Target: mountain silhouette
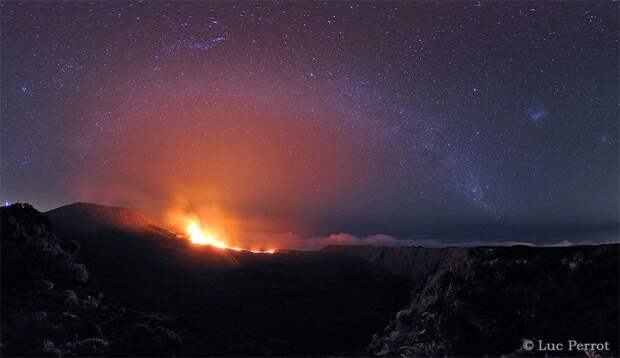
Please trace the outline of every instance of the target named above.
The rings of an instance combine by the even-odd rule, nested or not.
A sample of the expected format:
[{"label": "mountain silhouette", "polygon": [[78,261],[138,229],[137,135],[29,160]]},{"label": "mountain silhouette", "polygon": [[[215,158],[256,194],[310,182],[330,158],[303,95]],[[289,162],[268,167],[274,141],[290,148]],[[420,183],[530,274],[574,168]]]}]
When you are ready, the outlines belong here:
[{"label": "mountain silhouette", "polygon": [[[417,357],[422,356],[542,356],[546,352],[528,349],[524,341],[609,343],[609,350],[600,351],[600,356],[618,356],[618,320],[619,244],[555,247],[453,247],[445,248],[350,246],[330,246],[315,252],[286,251],[273,254],[260,254],[195,245],[173,233],[148,216],[134,210],[78,202],[43,214],[24,203],[1,208],[2,246],[2,353],[10,355],[223,356],[351,356],[360,355]],[[585,356],[586,351],[563,351],[562,356]]]},{"label": "mountain silhouette", "polygon": [[112,300],[130,308],[175,315],[185,324],[182,347],[178,354],[205,355],[238,354],[249,355],[288,355],[363,354],[373,334],[381,331],[394,313],[409,300],[409,285],[407,281],[358,257],[326,252],[289,252],[274,254],[257,254],[195,245],[169,231],[148,216],[130,209],[83,203],[77,203],[52,210],[44,214],[51,221],[51,231],[59,237],[77,242],[81,247],[79,257],[89,268],[91,284],[99,288]]},{"label": "mountain silhouette", "polygon": [[[188,240],[179,237],[152,218],[138,211],[121,207],[112,207],[89,203],[80,202],[51,210],[45,213],[53,224],[52,229],[57,235],[75,240],[84,245],[82,253],[89,262],[109,259],[110,255],[129,255],[134,263],[130,263],[133,269],[137,267],[135,260],[168,260],[171,265],[197,265],[204,269],[219,269],[239,264],[229,251],[217,249],[207,246],[192,245]],[[117,264],[125,262],[117,259]]]}]

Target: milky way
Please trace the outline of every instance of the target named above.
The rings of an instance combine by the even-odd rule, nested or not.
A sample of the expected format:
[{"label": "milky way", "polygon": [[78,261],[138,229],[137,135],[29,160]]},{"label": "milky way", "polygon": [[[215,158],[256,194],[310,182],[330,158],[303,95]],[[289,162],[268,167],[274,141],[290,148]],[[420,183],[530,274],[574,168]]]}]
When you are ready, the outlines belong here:
[{"label": "milky way", "polygon": [[2,201],[26,201],[44,210],[79,200],[134,207],[156,215],[179,196],[194,206],[214,205],[248,227],[309,235],[344,232],[360,235],[387,234],[405,238],[416,234],[503,233],[517,231],[552,231],[618,225],[618,170],[618,3],[504,2],[330,3],[88,2],[2,2],[1,103]]}]

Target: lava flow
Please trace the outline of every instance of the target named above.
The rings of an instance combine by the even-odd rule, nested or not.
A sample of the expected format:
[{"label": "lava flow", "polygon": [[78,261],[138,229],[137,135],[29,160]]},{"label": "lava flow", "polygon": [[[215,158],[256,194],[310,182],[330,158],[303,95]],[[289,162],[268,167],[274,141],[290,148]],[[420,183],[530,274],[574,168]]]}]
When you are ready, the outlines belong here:
[{"label": "lava flow", "polygon": [[275,253],[275,249],[265,250],[260,250],[246,249],[227,245],[225,242],[218,240],[214,234],[207,232],[203,230],[198,222],[192,221],[188,224],[186,229],[189,236],[189,240],[195,244],[202,245],[208,245],[222,249],[226,249],[238,251],[248,251],[254,253],[266,253],[271,254]]}]

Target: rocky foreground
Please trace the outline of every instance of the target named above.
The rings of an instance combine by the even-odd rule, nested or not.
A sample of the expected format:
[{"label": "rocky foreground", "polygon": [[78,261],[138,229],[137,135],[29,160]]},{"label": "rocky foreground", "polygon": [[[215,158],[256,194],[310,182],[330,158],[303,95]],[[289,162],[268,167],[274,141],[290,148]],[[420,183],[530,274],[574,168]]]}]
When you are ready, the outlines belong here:
[{"label": "rocky foreground", "polygon": [[157,223],[130,209],[79,203],[41,214],[30,206],[18,204],[1,208],[2,240],[2,354],[28,356],[95,356],[100,355],[133,356],[342,356],[363,355],[373,333],[381,331],[396,312],[406,304],[410,290],[407,280],[354,256],[316,252],[289,252],[272,255],[222,250],[194,245],[161,228]]},{"label": "rocky foreground", "polygon": [[[369,353],[380,356],[424,357],[429,356],[551,356],[618,357],[619,323],[619,244],[612,245],[541,248],[523,246],[431,249],[414,247],[396,248],[331,246],[323,250],[358,256],[384,267],[411,280],[414,285],[409,306],[400,311],[381,334],[375,335],[369,347]],[[602,343],[595,346],[575,345],[569,350],[569,341],[581,343]],[[551,350],[553,343],[563,343],[562,350]],[[533,349],[528,348],[528,339],[534,343]]]},{"label": "rocky foreground", "polygon": [[90,356],[113,355],[121,356],[138,355],[173,355],[180,342],[180,335],[175,331],[176,321],[174,317],[161,314],[133,310],[108,302],[100,291],[88,285],[89,271],[77,258],[81,246],[75,241],[62,240],[50,232],[50,224],[44,215],[28,205],[17,204],[10,207],[1,207],[2,269],[2,321],[1,352],[3,356]]},{"label": "rocky foreground", "polygon": [[320,252],[264,255],[197,249],[130,210],[78,204],[44,215],[25,203],[0,208],[2,256],[2,284],[0,353],[5,356],[215,356],[292,356],[363,355],[410,357],[443,356],[563,356],[599,357],[618,356],[619,316],[619,245],[538,248],[525,246],[429,249],[416,247],[329,246]]}]

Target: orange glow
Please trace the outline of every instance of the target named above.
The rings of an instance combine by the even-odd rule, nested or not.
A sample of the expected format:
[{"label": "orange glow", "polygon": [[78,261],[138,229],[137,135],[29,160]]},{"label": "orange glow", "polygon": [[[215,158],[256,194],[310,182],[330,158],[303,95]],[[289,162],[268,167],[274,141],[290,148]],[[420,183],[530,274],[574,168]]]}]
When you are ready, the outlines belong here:
[{"label": "orange glow", "polygon": [[[194,213],[204,227],[215,233],[216,239],[231,246],[264,250],[272,248],[284,249],[285,245],[272,238],[271,233],[292,233],[307,236],[319,230],[314,223],[323,221],[323,212],[341,211],[347,213],[349,199],[367,191],[366,187],[351,179],[376,172],[375,166],[385,163],[359,154],[367,151],[368,142],[357,140],[368,132],[363,125],[348,128],[344,136],[338,120],[343,114],[340,109],[327,105],[307,110],[307,100],[300,101],[298,96],[283,95],[279,89],[289,84],[275,75],[249,77],[240,73],[234,77],[249,78],[234,86],[214,68],[210,73],[193,73],[188,71],[182,80],[175,77],[157,79],[167,86],[153,85],[136,99],[133,92],[124,93],[122,89],[129,88],[122,74],[117,85],[122,96],[98,102],[84,109],[91,113],[106,113],[112,108],[119,108],[113,117],[135,119],[121,122],[123,128],[114,139],[114,145],[102,144],[92,148],[92,158],[106,158],[105,166],[100,165],[98,160],[83,160],[69,177],[72,196],[84,201],[107,203],[137,209],[163,221],[177,232],[187,236],[187,217]],[[168,88],[191,88],[191,95],[170,96]],[[169,220],[167,211],[171,208],[183,210],[183,216]],[[177,197],[187,201],[178,206]],[[135,76],[128,69],[126,76]],[[258,238],[258,233],[270,233]]]},{"label": "orange glow", "polygon": [[192,243],[200,245],[208,245],[222,249],[226,249],[238,251],[248,251],[254,253],[266,253],[271,254],[275,253],[275,249],[264,250],[260,250],[246,249],[238,247],[230,246],[224,242],[217,239],[215,234],[206,230],[202,228],[199,222],[191,220],[186,229],[187,233],[189,236],[188,238]]}]

